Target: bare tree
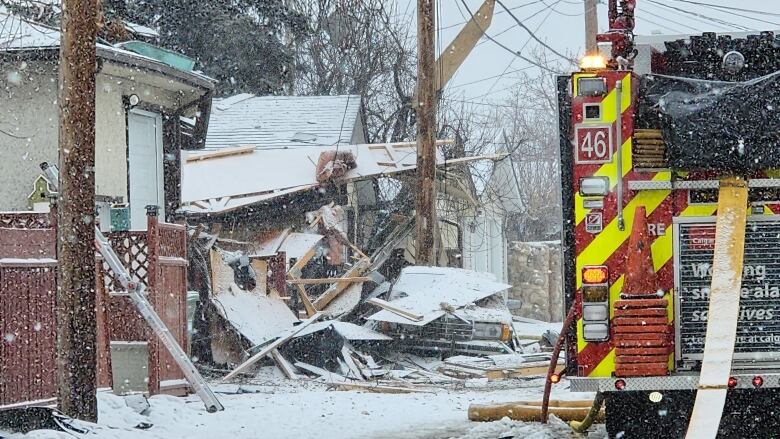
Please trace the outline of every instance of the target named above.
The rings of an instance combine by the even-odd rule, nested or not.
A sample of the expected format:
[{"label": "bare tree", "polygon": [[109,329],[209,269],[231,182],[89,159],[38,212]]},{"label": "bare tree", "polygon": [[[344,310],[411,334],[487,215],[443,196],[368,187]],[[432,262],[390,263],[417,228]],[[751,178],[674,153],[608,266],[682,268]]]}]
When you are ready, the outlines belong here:
[{"label": "bare tree", "polygon": [[306,38],[295,43],[297,56],[296,90],[300,93],[315,95],[356,94],[361,96],[363,116],[366,125],[367,137],[370,142],[403,140],[413,138],[413,114],[411,106],[411,99],[415,82],[415,64],[416,60],[414,40],[410,34],[411,16],[403,14],[394,3],[378,0],[323,0],[305,1],[299,0],[294,7],[297,13],[311,18]]},{"label": "bare tree", "polygon": [[[523,72],[507,99],[497,109],[496,121],[505,131],[507,151],[511,152],[516,172],[523,212],[510,218],[510,228],[514,233],[513,239],[522,240],[537,240],[555,237],[560,230],[561,207],[558,118],[556,91],[556,75],[543,71],[533,73]],[[531,55],[535,61],[551,70],[563,72],[563,67],[547,58],[544,51],[536,50]]]}]

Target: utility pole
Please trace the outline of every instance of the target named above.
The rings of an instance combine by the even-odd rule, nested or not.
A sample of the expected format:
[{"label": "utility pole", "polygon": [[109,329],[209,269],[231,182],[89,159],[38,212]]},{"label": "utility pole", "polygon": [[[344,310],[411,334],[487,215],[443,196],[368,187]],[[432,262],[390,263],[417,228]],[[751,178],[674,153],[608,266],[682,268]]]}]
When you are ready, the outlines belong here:
[{"label": "utility pole", "polygon": [[435,0],[417,0],[418,34],[417,113],[417,179],[416,218],[416,248],[415,261],[417,265],[436,265],[435,237],[436,229],[435,192],[436,152],[436,138],[435,45]]},{"label": "utility pole", "polygon": [[62,0],[62,30],[59,64],[59,155],[58,240],[57,343],[57,382],[60,410],[68,416],[92,422],[97,421],[96,378],[96,314],[94,221],[95,215],[95,97],[97,6],[96,0]]},{"label": "utility pole", "polygon": [[597,8],[598,0],[584,0],[585,35],[585,55],[593,55],[598,53],[597,37],[598,31],[598,12]]}]

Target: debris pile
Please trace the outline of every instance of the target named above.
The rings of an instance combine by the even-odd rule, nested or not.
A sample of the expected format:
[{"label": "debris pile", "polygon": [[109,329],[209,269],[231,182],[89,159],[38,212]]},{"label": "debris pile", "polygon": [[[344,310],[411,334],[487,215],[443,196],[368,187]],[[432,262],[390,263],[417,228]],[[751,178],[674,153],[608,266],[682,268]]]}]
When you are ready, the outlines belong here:
[{"label": "debris pile", "polygon": [[208,324],[194,325],[209,330],[196,336],[207,340],[214,371],[226,381],[251,382],[258,366],[274,364],[288,379],[312,378],[340,390],[358,390],[393,393],[430,391],[425,387],[479,380],[489,381],[536,378],[545,374],[550,360],[549,348],[556,335],[549,330],[553,325],[512,316],[506,304],[509,285],[495,281],[494,275],[456,268],[408,266],[394,272],[384,265],[405,243],[412,221],[401,221],[370,257],[348,240],[344,210],[332,202],[306,215],[306,225],[294,232],[290,228],[262,234],[255,242],[236,241],[199,231],[193,254],[207,264],[190,264],[201,269],[208,290],[207,303],[200,303],[201,316]]}]

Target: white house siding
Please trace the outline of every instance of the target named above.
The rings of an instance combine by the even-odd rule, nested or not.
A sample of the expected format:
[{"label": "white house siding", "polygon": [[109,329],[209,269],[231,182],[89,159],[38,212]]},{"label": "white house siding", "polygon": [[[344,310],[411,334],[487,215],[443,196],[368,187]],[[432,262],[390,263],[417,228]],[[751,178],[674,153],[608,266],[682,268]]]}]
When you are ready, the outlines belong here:
[{"label": "white house siding", "polygon": [[[27,210],[27,198],[31,191],[34,179],[40,174],[39,164],[44,161],[57,164],[58,114],[57,66],[53,61],[7,61],[0,64],[0,129],[14,135],[0,134],[0,210]],[[144,83],[147,78],[145,73],[105,63],[103,71],[110,70],[113,74],[100,73],[97,78],[96,93],[96,194],[127,199],[127,157],[126,120],[122,97],[126,95],[137,94],[144,103],[172,108],[196,98],[190,93],[166,91]]]},{"label": "white house siding", "polygon": [[0,62],[0,129],[0,168],[0,210],[27,210],[27,198],[31,192],[34,179],[40,174],[39,164],[44,161],[54,162],[57,157],[58,117],[56,68],[52,63],[15,62]]},{"label": "white house siding", "polygon": [[482,272],[489,272],[495,275],[497,280],[504,282],[508,281],[507,268],[507,245],[504,230],[503,219],[498,216],[482,215],[463,218],[463,264],[464,268]]}]

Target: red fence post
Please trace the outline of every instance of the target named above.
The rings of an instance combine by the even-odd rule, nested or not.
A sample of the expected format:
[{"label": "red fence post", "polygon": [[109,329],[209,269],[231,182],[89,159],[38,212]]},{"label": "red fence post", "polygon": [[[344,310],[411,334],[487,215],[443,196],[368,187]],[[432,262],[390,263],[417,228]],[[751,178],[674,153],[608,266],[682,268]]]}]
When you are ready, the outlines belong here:
[{"label": "red fence post", "polygon": [[[148,252],[147,285],[148,297],[153,306],[156,304],[159,247],[159,237],[158,220],[159,207],[151,205],[146,207],[147,213],[147,244]],[[148,344],[149,350],[149,391],[151,395],[159,393],[160,389],[160,368],[159,341],[151,330]]]}]

